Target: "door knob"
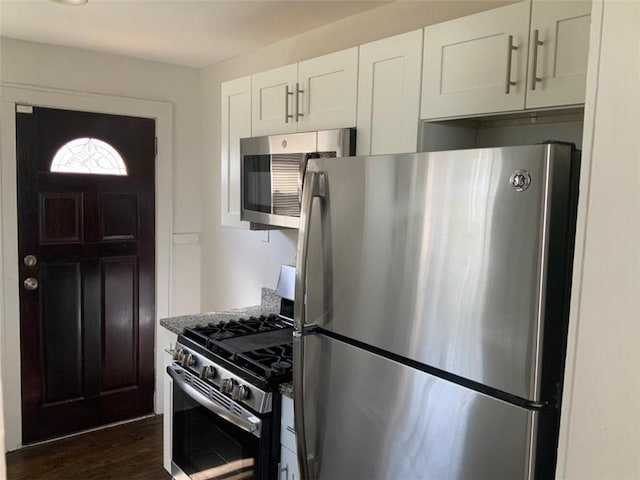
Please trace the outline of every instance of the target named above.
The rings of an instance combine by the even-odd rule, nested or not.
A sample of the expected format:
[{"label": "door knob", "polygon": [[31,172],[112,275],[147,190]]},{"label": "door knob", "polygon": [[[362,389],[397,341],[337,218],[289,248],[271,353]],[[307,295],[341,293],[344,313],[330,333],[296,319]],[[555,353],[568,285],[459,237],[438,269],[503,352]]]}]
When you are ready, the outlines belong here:
[{"label": "door knob", "polygon": [[35,290],[38,288],[39,284],[38,280],[32,277],[28,277],[30,278],[25,279],[23,283],[26,290]]},{"label": "door knob", "polygon": [[28,267],[32,267],[36,265],[37,263],[37,258],[33,255],[26,255],[23,260],[24,264]]}]

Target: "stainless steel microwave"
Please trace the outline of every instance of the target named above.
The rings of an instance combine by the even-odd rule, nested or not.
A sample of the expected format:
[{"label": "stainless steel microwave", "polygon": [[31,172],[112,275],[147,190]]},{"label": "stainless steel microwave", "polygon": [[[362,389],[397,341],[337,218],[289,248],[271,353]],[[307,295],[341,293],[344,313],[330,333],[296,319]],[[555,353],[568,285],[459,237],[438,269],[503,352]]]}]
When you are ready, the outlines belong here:
[{"label": "stainless steel microwave", "polygon": [[299,224],[301,192],[307,160],[311,158],[355,156],[355,128],[338,129],[247,138],[240,139],[241,167],[241,219],[250,222],[253,229],[286,228],[298,228]]}]

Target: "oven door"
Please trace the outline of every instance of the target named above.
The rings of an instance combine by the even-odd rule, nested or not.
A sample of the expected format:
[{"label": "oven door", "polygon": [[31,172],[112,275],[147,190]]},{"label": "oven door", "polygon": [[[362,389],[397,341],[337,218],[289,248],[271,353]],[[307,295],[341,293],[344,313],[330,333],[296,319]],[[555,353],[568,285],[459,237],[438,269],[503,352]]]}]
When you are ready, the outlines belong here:
[{"label": "oven door", "polygon": [[269,469],[268,462],[268,433],[264,430],[269,424],[229,399],[188,371],[174,364],[167,367],[167,372],[173,379],[173,391],[172,476],[178,480],[212,480],[232,478],[241,479],[267,478]]}]

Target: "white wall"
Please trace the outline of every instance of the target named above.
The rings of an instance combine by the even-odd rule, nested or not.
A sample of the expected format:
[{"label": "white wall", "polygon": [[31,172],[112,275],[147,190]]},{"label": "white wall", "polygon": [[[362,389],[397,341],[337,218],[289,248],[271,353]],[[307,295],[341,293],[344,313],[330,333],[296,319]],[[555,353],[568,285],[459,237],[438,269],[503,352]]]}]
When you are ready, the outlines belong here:
[{"label": "white wall", "polygon": [[264,242],[264,233],[239,230],[220,226],[220,86],[222,82],[296,62],[419,28],[428,25],[503,5],[512,1],[407,1],[392,3],[268,46],[259,50],[204,69],[202,75],[203,123],[203,185],[202,272],[202,311],[260,303],[260,286],[275,287],[280,265],[284,263],[294,263],[297,232],[271,232],[269,244]]},{"label": "white wall", "polygon": [[[157,213],[173,224],[172,263],[170,269],[170,314],[174,315],[198,311],[200,307],[200,255],[199,234],[201,221],[200,202],[201,135],[200,78],[199,70],[113,55],[2,38],[0,42],[0,68],[2,85],[44,88],[51,92],[86,92],[114,97],[165,102],[172,105],[174,130],[167,134],[173,147],[173,171],[169,173],[172,179],[173,205],[172,214],[168,211]],[[12,383],[12,389],[5,388],[5,407],[16,404],[20,392]],[[157,376],[156,391],[162,393],[162,355],[157,355],[156,371],[161,373]],[[16,447],[15,429],[10,429],[7,420],[7,448]],[[156,395],[156,411],[162,411],[162,394]],[[19,358],[2,358],[9,364],[19,363]],[[4,322],[17,324],[19,318],[5,318]],[[14,412],[7,412],[7,419],[15,417]],[[155,350],[161,350],[165,345],[157,345]],[[164,193],[160,191],[156,193],[160,198]]]},{"label": "white wall", "polygon": [[593,18],[602,14],[602,29],[600,51],[591,51],[590,67],[599,61],[599,67],[590,70],[588,78],[588,101],[585,119],[585,140],[591,140],[585,161],[590,169],[583,178],[581,193],[582,218],[578,233],[574,295],[562,421],[558,476],[573,479],[640,479],[640,198],[640,4],[637,0],[595,0]]}]

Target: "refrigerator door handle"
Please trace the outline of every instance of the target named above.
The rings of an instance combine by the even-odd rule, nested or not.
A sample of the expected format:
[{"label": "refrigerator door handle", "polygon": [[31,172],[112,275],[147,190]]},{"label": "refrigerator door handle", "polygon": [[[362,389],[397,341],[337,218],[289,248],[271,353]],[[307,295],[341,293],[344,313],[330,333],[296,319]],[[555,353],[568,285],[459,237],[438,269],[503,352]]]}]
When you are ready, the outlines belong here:
[{"label": "refrigerator door handle", "polygon": [[320,172],[307,172],[304,178],[301,207],[299,230],[298,235],[296,277],[294,311],[294,324],[296,330],[301,331],[310,326],[305,324],[306,304],[306,282],[309,236],[309,231],[311,219],[311,213],[314,197],[324,198],[326,189],[326,178],[324,173]]},{"label": "refrigerator door handle", "polygon": [[294,411],[294,426],[296,433],[296,439],[297,455],[301,480],[310,480],[304,416],[304,400],[303,396],[304,384],[304,341],[302,332],[295,331],[293,334],[293,353],[295,361],[293,367],[293,389]]}]

